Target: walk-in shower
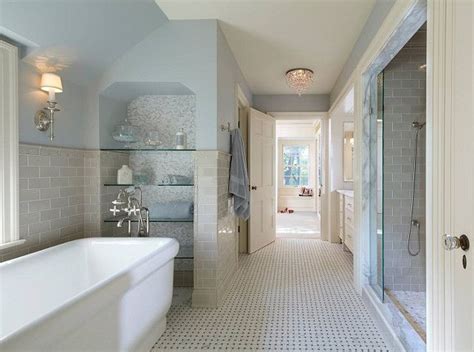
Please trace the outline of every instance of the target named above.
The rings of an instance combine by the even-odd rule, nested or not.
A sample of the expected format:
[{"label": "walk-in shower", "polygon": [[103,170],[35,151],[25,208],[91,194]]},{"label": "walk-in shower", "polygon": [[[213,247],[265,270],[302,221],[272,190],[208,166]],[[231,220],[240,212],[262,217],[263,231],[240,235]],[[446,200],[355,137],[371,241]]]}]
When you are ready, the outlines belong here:
[{"label": "walk-in shower", "polygon": [[425,311],[426,293],[426,255],[425,251],[426,231],[425,221],[426,201],[425,189],[426,167],[425,149],[426,101],[426,31],[424,25],[408,42],[377,77],[373,97],[376,108],[370,115],[370,171],[371,175],[370,214],[370,284],[382,301],[390,303],[413,328],[420,341],[426,338],[426,315]]}]

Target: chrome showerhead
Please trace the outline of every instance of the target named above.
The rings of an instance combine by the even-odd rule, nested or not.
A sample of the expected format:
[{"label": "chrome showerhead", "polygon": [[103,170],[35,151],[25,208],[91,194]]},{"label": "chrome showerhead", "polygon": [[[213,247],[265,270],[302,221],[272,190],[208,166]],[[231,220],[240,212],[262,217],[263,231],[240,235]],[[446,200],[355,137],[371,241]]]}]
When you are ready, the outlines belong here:
[{"label": "chrome showerhead", "polygon": [[426,124],[427,123],[418,122],[416,121],[412,123],[412,127],[416,129],[421,130]]}]

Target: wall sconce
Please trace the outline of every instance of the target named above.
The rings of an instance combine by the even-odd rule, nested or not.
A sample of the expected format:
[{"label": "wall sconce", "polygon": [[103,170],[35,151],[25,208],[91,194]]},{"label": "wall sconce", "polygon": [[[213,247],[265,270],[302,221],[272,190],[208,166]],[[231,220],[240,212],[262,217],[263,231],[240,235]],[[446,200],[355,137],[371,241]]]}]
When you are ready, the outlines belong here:
[{"label": "wall sconce", "polygon": [[62,84],[60,76],[53,73],[43,73],[41,80],[41,90],[45,91],[49,93],[48,101],[47,102],[47,106],[41,110],[37,111],[35,115],[34,120],[36,126],[39,131],[46,131],[50,128],[50,140],[53,141],[54,137],[54,116],[55,112],[60,111],[56,106],[58,104],[55,100],[55,94],[63,92]]}]

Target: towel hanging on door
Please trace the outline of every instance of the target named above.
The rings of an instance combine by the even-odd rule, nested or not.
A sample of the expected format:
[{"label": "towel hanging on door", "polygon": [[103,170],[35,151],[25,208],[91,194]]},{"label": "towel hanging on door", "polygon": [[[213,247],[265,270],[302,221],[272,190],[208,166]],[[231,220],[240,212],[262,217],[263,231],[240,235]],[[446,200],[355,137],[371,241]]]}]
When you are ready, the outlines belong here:
[{"label": "towel hanging on door", "polygon": [[229,192],[234,196],[234,210],[236,215],[244,220],[248,219],[250,215],[250,201],[249,180],[247,170],[247,166],[244,143],[239,129],[235,129],[231,131],[231,152],[232,156],[231,161],[229,187]]}]

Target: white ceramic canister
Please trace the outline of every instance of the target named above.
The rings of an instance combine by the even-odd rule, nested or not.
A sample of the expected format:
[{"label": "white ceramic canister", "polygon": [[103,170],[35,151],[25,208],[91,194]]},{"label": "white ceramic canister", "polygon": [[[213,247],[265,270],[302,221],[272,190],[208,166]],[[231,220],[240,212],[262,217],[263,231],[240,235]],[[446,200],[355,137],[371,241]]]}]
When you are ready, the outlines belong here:
[{"label": "white ceramic canister", "polygon": [[133,173],[131,169],[126,165],[122,165],[122,167],[118,170],[117,175],[117,183],[120,184],[132,184],[133,180]]}]

